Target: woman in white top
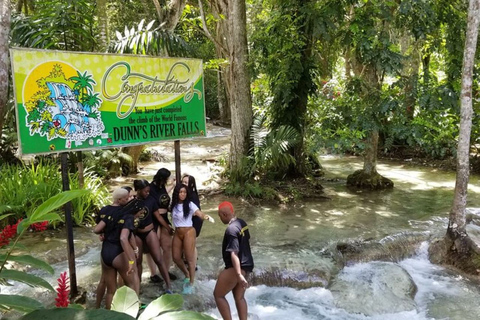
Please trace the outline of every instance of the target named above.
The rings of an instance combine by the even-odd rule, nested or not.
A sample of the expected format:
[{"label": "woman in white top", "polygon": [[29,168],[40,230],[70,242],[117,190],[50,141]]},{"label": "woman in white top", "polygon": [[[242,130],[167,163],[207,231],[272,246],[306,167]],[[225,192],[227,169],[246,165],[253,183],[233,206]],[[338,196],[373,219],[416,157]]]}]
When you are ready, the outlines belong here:
[{"label": "woman in white top", "polygon": [[[201,212],[195,204],[189,200],[187,188],[184,184],[178,184],[175,188],[173,193],[171,210],[173,223],[176,228],[172,246],[173,260],[178,267],[184,274],[186,278],[184,287],[183,294],[189,294],[193,293],[193,287],[195,275],[195,271],[196,263],[195,258],[196,232],[193,227],[192,220],[193,214],[205,220],[213,220],[211,217]],[[188,270],[182,258],[182,253],[183,253],[188,264]]]}]

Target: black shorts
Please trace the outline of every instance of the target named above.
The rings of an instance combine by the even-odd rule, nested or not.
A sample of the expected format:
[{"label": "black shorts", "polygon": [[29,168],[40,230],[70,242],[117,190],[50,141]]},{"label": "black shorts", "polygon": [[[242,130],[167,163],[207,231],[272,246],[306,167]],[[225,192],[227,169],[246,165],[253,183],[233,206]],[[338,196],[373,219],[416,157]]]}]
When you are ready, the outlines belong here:
[{"label": "black shorts", "polygon": [[146,243],[146,239],[150,232],[155,231],[155,233],[157,229],[154,225],[154,227],[148,231],[144,232],[138,232],[138,230],[135,234],[141,239],[144,244]]},{"label": "black shorts", "polygon": [[114,244],[109,242],[104,242],[102,246],[101,255],[102,259],[106,266],[113,267],[113,262],[115,258],[123,252],[123,248],[119,245]]}]

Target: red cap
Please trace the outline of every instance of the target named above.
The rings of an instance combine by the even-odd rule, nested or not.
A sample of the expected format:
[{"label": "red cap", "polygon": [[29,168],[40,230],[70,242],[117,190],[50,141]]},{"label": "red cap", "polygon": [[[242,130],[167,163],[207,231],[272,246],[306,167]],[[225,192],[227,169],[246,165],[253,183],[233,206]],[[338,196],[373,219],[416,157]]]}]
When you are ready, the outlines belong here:
[{"label": "red cap", "polygon": [[226,207],[230,209],[233,214],[234,210],[233,206],[230,202],[226,201],[223,202],[219,204],[221,205],[218,206],[218,210],[222,210],[221,209]]}]

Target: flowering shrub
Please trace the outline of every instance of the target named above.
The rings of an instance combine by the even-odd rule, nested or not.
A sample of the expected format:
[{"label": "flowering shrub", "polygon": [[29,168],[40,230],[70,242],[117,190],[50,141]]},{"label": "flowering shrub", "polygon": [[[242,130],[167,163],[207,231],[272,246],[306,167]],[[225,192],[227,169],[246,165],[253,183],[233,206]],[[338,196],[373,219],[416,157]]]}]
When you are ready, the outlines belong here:
[{"label": "flowering shrub", "polygon": [[2,247],[7,245],[10,243],[10,239],[11,239],[16,236],[18,224],[23,220],[21,219],[20,219],[13,225],[8,225],[4,228],[0,234],[0,247]]},{"label": "flowering shrub", "polygon": [[30,229],[35,232],[39,232],[44,231],[46,230],[48,225],[48,221],[42,221],[44,222],[35,223],[30,226]]},{"label": "flowering shrub", "polygon": [[69,303],[69,301],[68,296],[70,291],[68,281],[69,283],[69,279],[66,272],[63,272],[57,280],[59,287],[56,289],[57,293],[57,298],[55,298],[56,303],[56,307],[63,308],[64,308],[68,307]]}]

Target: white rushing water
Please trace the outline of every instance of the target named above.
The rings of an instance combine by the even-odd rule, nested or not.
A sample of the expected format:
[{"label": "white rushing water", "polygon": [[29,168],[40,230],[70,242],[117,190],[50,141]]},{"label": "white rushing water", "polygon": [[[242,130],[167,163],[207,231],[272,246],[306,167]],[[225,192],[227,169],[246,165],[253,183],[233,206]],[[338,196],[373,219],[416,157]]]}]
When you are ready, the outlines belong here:
[{"label": "white rushing water", "polygon": [[[321,319],[344,320],[350,319],[357,320],[420,320],[432,319],[441,320],[480,319],[480,307],[478,303],[480,299],[480,288],[474,283],[441,267],[430,263],[427,256],[428,244],[424,242],[414,257],[401,261],[398,265],[407,271],[416,285],[418,290],[414,298],[415,309],[393,313],[386,313],[367,316],[359,313],[350,313],[344,309],[338,307],[331,290],[323,288],[313,288],[301,290],[283,287],[268,287],[263,285],[251,287],[247,290],[246,297],[249,307],[249,319],[276,320],[280,319],[297,320],[316,320]],[[367,273],[377,269],[377,262],[354,264],[343,269],[340,276],[355,283],[355,279],[360,279]],[[212,292],[215,285],[215,280],[203,281],[201,285],[206,292]],[[216,309],[210,309],[207,313],[215,318],[222,319]],[[233,298],[231,294],[227,298],[236,317]],[[380,287],[385,284],[376,279],[371,287]],[[392,301],[385,301],[381,298],[373,303],[392,303]],[[383,297],[387,299],[392,297]]]}]

